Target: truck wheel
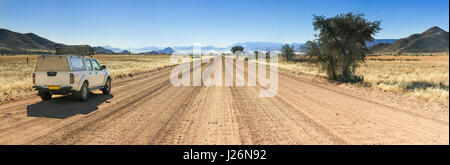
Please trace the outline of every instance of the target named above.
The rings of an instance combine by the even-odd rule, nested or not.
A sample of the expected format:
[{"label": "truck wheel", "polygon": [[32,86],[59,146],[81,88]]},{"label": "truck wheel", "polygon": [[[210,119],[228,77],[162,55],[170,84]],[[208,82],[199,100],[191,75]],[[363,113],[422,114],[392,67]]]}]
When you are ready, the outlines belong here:
[{"label": "truck wheel", "polygon": [[43,101],[50,100],[52,98],[52,94],[49,92],[39,92],[39,94],[38,94],[41,98]]},{"label": "truck wheel", "polygon": [[110,78],[108,78],[105,84],[103,89],[101,89],[103,94],[108,95],[110,94],[111,86],[111,82]]},{"label": "truck wheel", "polygon": [[85,101],[88,99],[88,92],[89,94],[88,83],[86,82],[84,82],[80,90],[81,91],[79,91],[76,93],[77,97],[79,100],[84,102]]}]

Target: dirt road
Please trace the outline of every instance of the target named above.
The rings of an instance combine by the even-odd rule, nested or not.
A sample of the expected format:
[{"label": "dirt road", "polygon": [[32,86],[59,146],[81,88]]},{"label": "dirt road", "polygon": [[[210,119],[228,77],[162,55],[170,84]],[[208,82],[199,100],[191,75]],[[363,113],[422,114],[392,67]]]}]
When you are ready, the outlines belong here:
[{"label": "dirt road", "polygon": [[38,96],[0,105],[0,144],[445,144],[449,145],[449,119],[448,110],[425,113],[423,109],[415,109],[407,106],[392,104],[372,96],[356,95],[350,91],[296,77],[286,74],[279,74],[279,85],[277,95],[271,98],[259,98],[260,86],[248,87],[220,86],[174,87],[170,82],[171,67],[164,69],[113,82],[112,95],[106,96],[96,92],[92,94],[89,101],[84,103],[78,102],[69,96],[56,98],[50,101],[42,102]]}]

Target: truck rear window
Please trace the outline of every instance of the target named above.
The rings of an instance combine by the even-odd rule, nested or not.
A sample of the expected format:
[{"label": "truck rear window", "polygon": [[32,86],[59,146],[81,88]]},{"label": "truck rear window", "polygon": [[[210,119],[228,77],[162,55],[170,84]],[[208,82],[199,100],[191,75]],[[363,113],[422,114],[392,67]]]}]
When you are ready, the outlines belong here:
[{"label": "truck rear window", "polygon": [[42,56],[37,59],[35,70],[36,71],[70,71],[70,66],[69,68],[67,57],[52,56],[42,57]]},{"label": "truck rear window", "polygon": [[80,58],[69,58],[71,63],[72,69],[72,71],[84,71],[86,70],[84,64],[83,65],[83,60]]}]

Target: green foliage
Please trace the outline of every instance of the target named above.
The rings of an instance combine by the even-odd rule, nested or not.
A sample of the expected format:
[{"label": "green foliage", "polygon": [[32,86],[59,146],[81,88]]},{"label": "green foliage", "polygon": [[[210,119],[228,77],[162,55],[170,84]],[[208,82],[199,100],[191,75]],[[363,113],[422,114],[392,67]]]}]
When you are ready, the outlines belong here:
[{"label": "green foliage", "polygon": [[231,48],[231,50],[233,53],[233,55],[236,51],[240,51],[243,52],[244,51],[244,47],[240,46],[235,46]]},{"label": "green foliage", "polygon": [[318,38],[314,41],[308,41],[305,46],[306,52],[311,61],[317,63],[320,68],[326,72],[329,79],[337,80],[345,82],[349,82],[362,81],[362,78],[353,75],[355,70],[360,64],[365,62],[366,53],[370,53],[366,47],[366,43],[374,40],[373,35],[381,30],[379,21],[371,22],[365,19],[363,14],[358,14],[348,13],[346,14],[341,14],[330,18],[326,18],[323,16],[314,16],[314,30],[318,30],[321,32],[316,37]]},{"label": "green foliage", "polygon": [[287,44],[286,44],[282,46],[281,52],[282,52],[281,54],[284,58],[285,56],[286,61],[292,61],[292,57],[293,58],[295,54],[294,47]]}]

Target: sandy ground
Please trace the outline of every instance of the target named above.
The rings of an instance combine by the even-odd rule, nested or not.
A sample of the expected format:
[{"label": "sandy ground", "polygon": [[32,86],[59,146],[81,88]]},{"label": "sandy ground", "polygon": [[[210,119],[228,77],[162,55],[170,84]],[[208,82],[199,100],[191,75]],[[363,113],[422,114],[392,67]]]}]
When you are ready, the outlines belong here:
[{"label": "sandy ground", "polygon": [[[77,102],[70,96],[59,97],[43,103],[37,96],[0,105],[0,144],[167,144],[325,144],[449,144],[449,119],[448,106],[440,106],[432,107],[432,111],[384,99],[380,93],[373,95],[357,93],[352,89],[341,88],[334,84],[323,83],[300,77],[287,74],[279,74],[279,88],[276,96],[269,98],[258,97],[261,86],[212,86],[174,87],[170,82],[172,67],[136,76],[130,78],[114,81],[111,94],[107,96],[94,91],[87,102]],[[248,71],[243,75],[248,82]],[[210,67],[213,65],[205,64],[202,68]]]}]

